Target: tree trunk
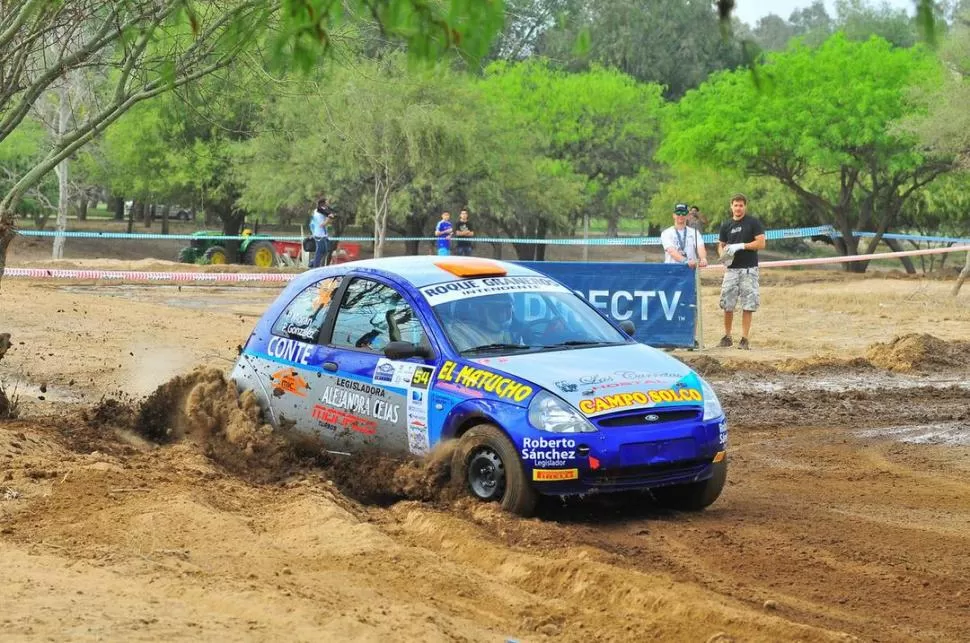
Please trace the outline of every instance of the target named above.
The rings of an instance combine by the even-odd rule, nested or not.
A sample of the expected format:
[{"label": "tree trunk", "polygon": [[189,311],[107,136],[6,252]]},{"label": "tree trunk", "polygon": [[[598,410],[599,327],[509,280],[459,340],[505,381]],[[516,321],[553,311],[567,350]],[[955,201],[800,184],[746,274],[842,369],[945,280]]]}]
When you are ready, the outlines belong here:
[{"label": "tree trunk", "polygon": [[[833,243],[841,256],[849,256],[859,254],[859,244],[860,238],[853,236],[851,227],[846,224],[840,223],[837,226],[842,236],[833,238]],[[861,261],[859,262],[849,262],[843,263],[843,268],[846,272],[857,273],[866,273],[869,261]],[[839,221],[847,220],[849,217],[837,217]]]},{"label": "tree trunk", "polygon": [[[80,196],[78,212],[78,221],[86,221],[90,198],[88,190],[83,190]],[[93,206],[97,207],[97,202],[95,202]]]},{"label": "tree trunk", "polygon": [[5,269],[8,248],[16,233],[13,222],[13,212],[8,210],[0,205],[0,281],[2,279]]},{"label": "tree trunk", "polygon": [[612,216],[607,219],[607,237],[615,238],[619,236],[618,227],[618,216]]},{"label": "tree trunk", "polygon": [[[957,296],[964,282],[970,274],[970,251],[968,251],[966,255],[966,259],[964,268],[961,271],[952,291],[952,296]],[[2,239],[0,239],[0,243],[2,243]]]},{"label": "tree trunk", "polygon": [[[422,236],[424,224],[426,216],[422,214],[413,214],[407,219],[404,236],[411,238],[416,238]],[[416,239],[405,241],[405,255],[418,255],[420,252],[420,241]]]},{"label": "tree trunk", "polygon": [[145,228],[151,228],[155,212],[156,205],[153,203],[149,205],[143,206],[143,220]]},{"label": "tree trunk", "polygon": [[[548,233],[548,222],[544,219],[539,219],[536,229],[536,239],[545,239]],[[545,261],[545,252],[547,245],[545,244],[536,244],[534,254],[535,261]]]},{"label": "tree trunk", "polygon": [[114,212],[114,221],[124,221],[125,217],[124,207],[125,205],[125,201],[124,196],[118,196],[114,198],[113,210]]},{"label": "tree trunk", "polygon": [[[69,161],[65,157],[55,168],[55,172],[58,179],[58,209],[56,223],[56,235],[53,242],[52,259],[58,260],[63,258],[65,238],[62,234],[66,231],[69,202]],[[67,82],[64,82],[58,92],[59,101],[58,112],[58,128],[57,135],[59,140],[63,140],[68,130],[70,115],[70,108]]]},{"label": "tree trunk", "polygon": [[375,209],[374,232],[374,258],[379,258],[383,257],[385,241],[387,234],[387,222],[389,211],[390,178],[384,169],[379,177],[375,179],[374,202]]},{"label": "tree trunk", "polygon": [[[900,257],[899,259],[907,273],[908,274],[916,274],[916,270],[913,263],[909,257]],[[896,239],[882,239],[893,252],[901,252],[903,249]]]},{"label": "tree trunk", "polygon": [[142,207],[139,201],[133,201],[131,206],[128,212],[127,233],[132,235],[135,217],[138,210]]},{"label": "tree trunk", "polygon": [[170,206],[165,204],[162,209],[162,221],[161,234],[165,235],[169,235],[169,218]]}]

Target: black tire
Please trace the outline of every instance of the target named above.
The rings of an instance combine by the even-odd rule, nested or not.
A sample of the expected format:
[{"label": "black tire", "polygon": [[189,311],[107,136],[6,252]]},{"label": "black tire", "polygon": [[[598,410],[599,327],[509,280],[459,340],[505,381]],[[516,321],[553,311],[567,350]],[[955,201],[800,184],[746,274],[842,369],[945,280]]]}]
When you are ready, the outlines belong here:
[{"label": "black tire", "polygon": [[208,264],[223,265],[229,263],[228,257],[228,253],[224,247],[220,246],[212,246],[205,251],[204,256],[205,262]]},{"label": "black tire", "polygon": [[532,516],[539,496],[527,479],[517,452],[511,442],[497,426],[490,424],[482,424],[469,429],[459,440],[452,462],[452,474],[454,479],[461,481],[471,494],[480,500],[500,502],[502,510],[524,517]]},{"label": "black tire", "polygon": [[658,504],[667,508],[682,511],[699,511],[713,504],[721,494],[726,482],[727,472],[727,458],[713,465],[713,474],[711,478],[700,482],[656,488],[652,490],[652,495]]}]

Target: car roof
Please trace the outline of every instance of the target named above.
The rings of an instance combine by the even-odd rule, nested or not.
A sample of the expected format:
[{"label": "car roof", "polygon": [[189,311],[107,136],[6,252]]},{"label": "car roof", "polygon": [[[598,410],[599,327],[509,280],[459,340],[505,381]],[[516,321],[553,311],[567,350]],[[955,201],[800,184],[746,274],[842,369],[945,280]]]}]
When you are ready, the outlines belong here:
[{"label": "car roof", "polygon": [[[325,268],[331,274],[345,274],[350,271],[372,272],[400,282],[406,282],[418,289],[427,285],[476,278],[472,276],[459,276],[442,268],[438,264],[460,265],[466,263],[470,265],[479,265],[484,262],[492,263],[506,271],[504,276],[545,276],[538,272],[513,263],[496,260],[471,257],[447,256],[403,256],[361,260],[336,265],[340,270],[331,272]],[[312,270],[304,274],[319,274]]]}]

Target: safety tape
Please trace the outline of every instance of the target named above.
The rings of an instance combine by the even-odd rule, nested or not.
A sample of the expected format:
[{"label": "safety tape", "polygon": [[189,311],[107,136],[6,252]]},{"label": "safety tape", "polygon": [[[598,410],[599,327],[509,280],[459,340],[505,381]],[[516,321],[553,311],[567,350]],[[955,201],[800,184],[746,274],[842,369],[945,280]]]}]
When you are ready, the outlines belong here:
[{"label": "safety tape", "polygon": [[[912,235],[891,233],[885,233],[880,236],[885,239],[909,241],[916,241],[936,243],[947,243],[970,244],[970,239],[965,238],[938,236]],[[876,233],[866,232],[854,232],[853,236],[864,238],[871,238],[877,236]]]},{"label": "safety tape", "polygon": [[[288,282],[303,273],[235,273],[213,272],[154,272],[93,270],[42,268],[7,268],[4,273],[4,277],[43,279],[142,281],[207,282],[227,283],[232,282]],[[970,244],[950,247],[873,254],[789,260],[765,261],[759,262],[759,267],[766,268],[832,264],[909,256],[940,254],[954,252],[970,251]],[[723,270],[725,265],[717,263],[705,267],[711,270]]]},{"label": "safety tape", "polygon": [[[841,263],[849,262],[868,261],[875,259],[886,259],[910,256],[941,254],[955,252],[970,251],[970,245],[943,247],[917,250],[870,254],[788,260],[764,261],[759,261],[759,267],[784,267]],[[723,270],[726,266],[719,263],[709,265],[704,269]]]},{"label": "safety tape", "polygon": [[151,281],[199,282],[287,282],[298,275],[294,273],[253,273],[159,272],[64,269],[42,268],[7,268],[4,272],[4,277],[15,277],[41,279],[96,280]]},{"label": "safety tape", "polygon": [[[292,236],[238,235],[227,235],[197,236],[181,234],[166,235],[151,233],[128,233],[65,231],[60,233],[49,230],[23,230],[18,233],[26,237],[54,237],[96,239],[159,240],[184,241],[198,240],[207,241],[221,241],[249,239],[253,241],[302,241],[303,237]],[[644,237],[579,238],[559,239],[526,239],[491,237],[478,237],[464,240],[472,243],[535,244],[571,246],[640,246],[661,245],[660,236]],[[833,236],[836,230],[830,225],[812,227],[778,229],[766,231],[766,238],[770,240],[819,236]],[[387,237],[385,243],[422,241],[433,242],[438,240],[434,237]],[[332,242],[358,242],[373,243],[373,237],[357,236],[346,236],[342,237],[329,237]],[[717,242],[718,234],[709,233],[701,236],[705,243]]]}]

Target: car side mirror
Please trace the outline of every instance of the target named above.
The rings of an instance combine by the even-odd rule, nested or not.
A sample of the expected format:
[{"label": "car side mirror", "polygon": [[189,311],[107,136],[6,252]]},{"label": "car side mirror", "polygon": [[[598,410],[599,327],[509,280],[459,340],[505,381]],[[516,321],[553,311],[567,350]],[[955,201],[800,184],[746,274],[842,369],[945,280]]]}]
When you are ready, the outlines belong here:
[{"label": "car side mirror", "polygon": [[633,322],[629,320],[624,320],[619,323],[620,328],[628,335],[632,337],[636,333],[636,328]]},{"label": "car side mirror", "polygon": [[392,341],[385,346],[383,351],[386,357],[393,360],[402,360],[414,357],[421,357],[425,359],[434,359],[434,353],[430,346],[401,341]]}]

